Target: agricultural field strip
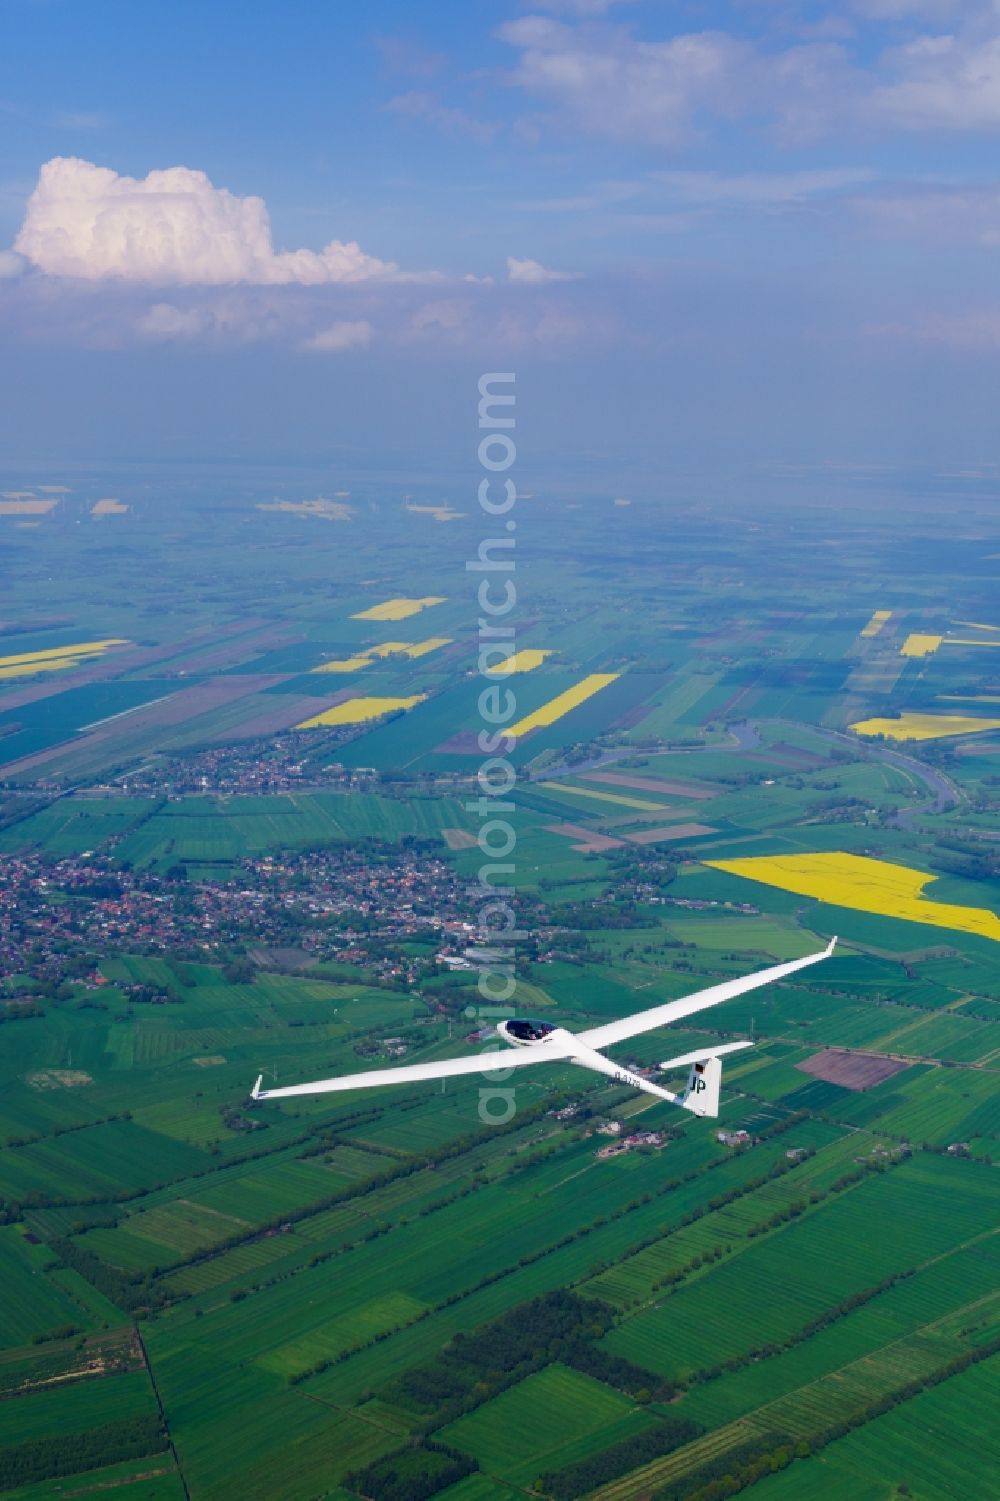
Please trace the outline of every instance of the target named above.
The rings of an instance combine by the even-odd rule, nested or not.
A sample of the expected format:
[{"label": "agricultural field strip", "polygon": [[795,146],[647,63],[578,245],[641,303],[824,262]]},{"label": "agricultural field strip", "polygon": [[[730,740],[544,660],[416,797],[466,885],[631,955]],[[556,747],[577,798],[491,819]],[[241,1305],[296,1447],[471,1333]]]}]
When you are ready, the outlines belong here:
[{"label": "agricultural field strip", "polygon": [[[352,1218],[367,1219],[385,1213],[384,1199],[388,1196],[399,1200],[393,1207],[402,1210],[408,1201],[476,1172],[483,1172],[502,1145],[486,1140],[459,1157],[439,1163],[429,1186],[422,1171],[337,1207],[350,1210]],[[161,1205],[167,1209],[185,1195],[196,1205],[198,1193],[209,1193],[220,1179],[229,1179],[238,1190],[247,1170],[260,1169],[269,1158],[287,1156],[291,1161],[308,1160],[318,1149],[312,1144],[305,1155],[300,1146],[280,1144],[265,1157],[221,1167],[216,1173],[192,1179],[185,1177],[130,1204],[141,1203],[140,1214],[149,1213]],[[231,1256],[234,1248],[208,1246],[200,1255],[164,1268],[164,1274],[186,1273],[195,1267]],[[311,1222],[330,1214],[330,1209],[324,1206],[296,1221],[298,1234],[307,1235]],[[387,1166],[385,1157],[372,1153],[373,1175]],[[251,1245],[264,1233],[261,1229],[240,1244]],[[119,1229],[128,1232],[130,1216],[126,1214],[119,1223]],[[507,1151],[516,1144],[516,1138],[504,1138],[503,1150]],[[527,1133],[538,1132],[536,1123],[525,1127]],[[304,1254],[301,1247],[295,1247],[292,1256]],[[331,1192],[336,1192],[336,1181],[331,1179]],[[316,1246],[310,1244],[309,1255]],[[357,1146],[364,1148],[363,1139]]]},{"label": "agricultural field strip", "polygon": [[806,855],[765,856],[705,862],[712,868],[834,905],[984,936],[1000,941],[1000,918],[986,908],[975,908],[936,902],[924,892],[938,878],[931,873],[887,861],[830,850]]},{"label": "agricultural field strip", "polygon": [[[867,1363],[880,1360],[895,1349],[905,1346],[918,1352],[927,1336],[943,1329],[944,1325],[955,1324],[972,1310],[995,1302],[1000,1296],[992,1287],[989,1292],[958,1307],[952,1307],[940,1316],[907,1331],[897,1339],[839,1367],[826,1373],[815,1381],[799,1385],[795,1390],[760,1405],[726,1427],[698,1440],[689,1450],[681,1451],[675,1465],[685,1462],[684,1455],[692,1465],[707,1456],[700,1449],[709,1443],[713,1448],[720,1433],[726,1433],[736,1442],[746,1431],[746,1425],[757,1419],[757,1426],[763,1431],[770,1427],[790,1427],[790,1414],[782,1415],[781,1421],[776,1420],[773,1409],[779,1409],[779,1403],[794,1406],[794,1401],[802,1391],[829,1384],[833,1391],[844,1384],[844,1373],[848,1370],[861,1369]],[[639,1496],[644,1494],[643,1486],[664,1480],[666,1472],[647,1466],[628,1478],[633,1484],[617,1483],[598,1494],[604,1496]],[[987,1231],[974,1235],[937,1255],[927,1259],[919,1270],[924,1270],[946,1260],[950,1256],[988,1240],[998,1231]],[[937,1346],[934,1346],[935,1364],[940,1364]],[[671,1460],[669,1468],[673,1471],[675,1460]],[[953,1348],[949,1347],[949,1354],[953,1354]]]},{"label": "agricultural field strip", "polygon": [[[874,1392],[862,1376],[880,1358],[894,1353],[902,1358],[899,1367],[886,1373],[894,1379],[882,1381],[880,1389],[891,1391],[919,1371],[927,1374],[945,1364],[955,1352],[954,1342],[926,1349],[925,1341],[944,1325],[988,1304],[1000,1304],[1000,1292],[993,1291],[880,1347],[877,1351],[862,1356],[748,1412],[732,1422],[714,1430],[680,1450],[594,1492],[591,1501],[638,1501],[649,1494],[650,1488],[664,1483],[755,1434],[793,1429],[793,1437],[805,1437],[813,1425],[790,1422],[789,1409],[794,1410],[796,1400],[812,1392],[827,1419],[842,1406],[835,1398],[850,1393],[849,1382],[854,1375],[856,1399],[850,1406],[861,1406],[861,1396],[879,1396],[878,1387]],[[828,1392],[831,1399],[824,1403],[821,1397]],[[920,1363],[919,1355],[928,1357]]]},{"label": "agricultural field strip", "polygon": [[[559,1251],[562,1241],[561,1225],[565,1223],[565,1204],[554,1203],[546,1216],[550,1223],[540,1245],[538,1226],[535,1233],[527,1242],[540,1258],[546,1258]],[[445,1269],[446,1264],[442,1263],[441,1270],[435,1274],[435,1279],[447,1293],[448,1307],[455,1301],[454,1295],[458,1290],[454,1278],[455,1274]],[[439,1233],[445,1237],[440,1242],[442,1257],[447,1249],[460,1261],[467,1256],[467,1251],[456,1243],[452,1232],[445,1224]],[[379,1249],[368,1252],[354,1280],[360,1275],[359,1290],[370,1285],[372,1273],[372,1256],[384,1258],[383,1251]],[[506,1250],[500,1246],[498,1268],[506,1279],[520,1270],[520,1264],[510,1264],[516,1247]],[[620,1222],[622,1215],[626,1218],[636,1209],[650,1208],[637,1203],[628,1213],[619,1205],[615,1231],[616,1241],[621,1241],[623,1227]],[[502,1222],[508,1217],[507,1203],[505,1198],[492,1208],[489,1216],[495,1219],[498,1213]],[[616,1200],[635,1190],[629,1181],[617,1185],[614,1196]],[[292,1305],[288,1304],[288,1313],[282,1317],[282,1330],[279,1343],[287,1341],[288,1337],[287,1319],[292,1310]],[[475,1295],[479,1284],[476,1280],[461,1290],[462,1299]],[[710,1159],[716,1165],[728,1170],[733,1164],[733,1159],[725,1157]],[[398,1255],[402,1256],[404,1265],[411,1265],[412,1252],[402,1247]],[[692,1192],[696,1192],[694,1183],[701,1180],[706,1162],[696,1172],[692,1181]],[[343,1293],[348,1285],[345,1281],[346,1272],[342,1271],[338,1277],[338,1286]],[[259,1356],[261,1349],[260,1327],[253,1345],[255,1353]],[[457,1210],[459,1222],[464,1223],[468,1222],[468,1213],[464,1210]],[[399,1226],[396,1233],[404,1233],[406,1240],[413,1239],[406,1226]],[[239,1344],[245,1342],[241,1324],[240,1330],[233,1329],[233,1334],[237,1335]],[[585,1238],[594,1234],[595,1226],[584,1226]],[[287,1290],[281,1293],[281,1303],[287,1303]],[[388,1244],[384,1241],[377,1241],[374,1246],[380,1248]],[[321,1313],[319,1319],[322,1324],[330,1315]],[[655,1211],[659,1215],[663,1211],[656,1204]],[[575,1199],[575,1189],[570,1195],[571,1202]],[[483,1264],[480,1259],[478,1270],[482,1271]],[[316,1323],[316,1316],[312,1316],[312,1324]],[[499,1182],[503,1187],[503,1178]]]},{"label": "agricultural field strip", "polygon": [[[952,1313],[949,1314],[950,1318],[955,1318],[956,1314],[955,1310],[952,1310]],[[937,1319],[937,1321],[934,1321],[934,1324],[939,1324],[945,1320],[943,1319]],[[959,1313],[964,1312],[964,1310],[958,1310]],[[939,1259],[937,1258],[931,1258],[934,1259]]]},{"label": "agricultural field strip", "polygon": [[[818,1149],[814,1157],[800,1163],[786,1174],[701,1215],[690,1223],[677,1225],[653,1246],[643,1248],[633,1255],[620,1258],[612,1272],[599,1272],[594,1279],[594,1295],[620,1301],[611,1291],[611,1285],[627,1280],[630,1268],[641,1276],[641,1285],[658,1278],[667,1265],[686,1258],[688,1245],[703,1250],[722,1227],[722,1239],[731,1234],[745,1235],[747,1230],[758,1226],[762,1218],[757,1209],[762,1205],[772,1213],[821,1185],[822,1179],[843,1171],[849,1159],[857,1150],[857,1134],[839,1137]],[[641,1304],[630,1295],[623,1322],[662,1302],[662,1297],[652,1290]],[[825,1194],[823,1200],[805,1208],[802,1218],[829,1203],[831,1198]],[[785,1227],[780,1224],[757,1238],[761,1244],[765,1235],[775,1234]],[[748,1247],[744,1245],[733,1249],[731,1260],[739,1256]],[[651,1276],[640,1271],[641,1265],[649,1265]],[[690,1275],[702,1275],[710,1269],[706,1267]]]},{"label": "agricultural field strip", "polygon": [[[761,1222],[816,1187],[825,1170],[824,1150],[833,1152],[836,1171],[841,1171],[849,1153],[856,1152],[857,1135],[875,1135],[860,1127],[851,1136],[837,1139],[782,1177],[672,1230],[656,1245],[620,1259],[612,1273],[599,1273],[594,1279],[594,1295],[621,1304],[621,1298],[612,1293],[612,1285],[626,1281],[630,1264],[648,1263],[652,1276],[639,1272],[643,1284],[653,1281],[679,1258],[682,1264],[690,1246],[698,1252],[715,1243],[712,1238],[721,1230],[722,1240],[734,1235],[746,1238],[747,1230],[754,1230],[753,1245],[755,1250],[787,1228],[787,1221],[759,1230]],[[664,1295],[653,1286],[638,1302],[633,1295],[622,1309],[620,1327],[626,1327],[629,1321],[662,1304]],[[856,1181],[832,1193],[828,1189],[816,1203],[806,1204],[796,1219],[797,1225],[830,1206],[831,1201],[842,1198],[861,1185]],[[928,1267],[959,1250],[1000,1233],[992,1230],[983,1232],[957,1247],[928,1258],[917,1270]],[[715,1262],[685,1273],[690,1281],[704,1277],[720,1262]],[[749,1248],[747,1243],[734,1247],[722,1260],[734,1261]],[[762,1216],[759,1212],[762,1206],[769,1212]]]}]

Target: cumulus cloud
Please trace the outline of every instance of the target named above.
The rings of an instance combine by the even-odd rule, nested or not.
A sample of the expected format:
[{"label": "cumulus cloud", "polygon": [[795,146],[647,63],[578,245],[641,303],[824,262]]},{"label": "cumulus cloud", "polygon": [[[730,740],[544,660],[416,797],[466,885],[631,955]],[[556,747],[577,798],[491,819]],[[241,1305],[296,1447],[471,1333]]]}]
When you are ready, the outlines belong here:
[{"label": "cumulus cloud", "polygon": [[164,285],[285,284],[315,285],[398,278],[398,266],[363,253],[356,242],[332,241],[321,250],[274,251],[266,204],[257,196],[240,197],[214,185],[204,172],[180,166],[151,172],[143,179],[126,177],[81,159],[56,157],[42,167],[14,248],[38,270],[50,275],[95,281],[110,278]]},{"label": "cumulus cloud", "polygon": [[575,280],[579,279],[579,273],[560,271],[547,268],[537,261],[529,258],[520,259],[508,256],[506,260],[508,279],[511,283],[526,285],[541,285]]},{"label": "cumulus cloud", "polygon": [[366,320],[342,320],[332,324],[303,341],[301,348],[316,352],[341,352],[355,348],[365,347],[370,343],[373,333],[372,324]]}]

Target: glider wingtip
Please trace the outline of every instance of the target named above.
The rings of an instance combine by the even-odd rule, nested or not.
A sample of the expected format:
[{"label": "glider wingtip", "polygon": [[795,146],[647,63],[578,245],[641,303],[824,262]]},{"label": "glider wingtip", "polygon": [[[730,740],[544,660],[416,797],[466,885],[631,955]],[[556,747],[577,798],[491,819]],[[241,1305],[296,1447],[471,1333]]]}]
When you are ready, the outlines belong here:
[{"label": "glider wingtip", "polygon": [[825,951],[825,956],[829,956],[832,955],[836,947],[838,940],[838,936],[834,935],[831,939]]},{"label": "glider wingtip", "polygon": [[258,1076],[251,1092],[251,1098],[256,1101],[262,1097],[261,1092],[262,1074],[258,1075]]}]

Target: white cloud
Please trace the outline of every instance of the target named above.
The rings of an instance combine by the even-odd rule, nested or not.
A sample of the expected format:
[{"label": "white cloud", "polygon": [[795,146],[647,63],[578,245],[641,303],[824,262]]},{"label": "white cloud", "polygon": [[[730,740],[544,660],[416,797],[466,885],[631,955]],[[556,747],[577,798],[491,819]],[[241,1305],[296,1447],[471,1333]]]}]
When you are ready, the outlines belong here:
[{"label": "white cloud", "polygon": [[366,320],[343,320],[334,323],[303,341],[301,347],[306,350],[316,352],[342,352],[350,349],[364,347],[370,343],[373,333],[372,325]]},{"label": "white cloud", "polygon": [[719,31],[676,36],[660,42],[638,41],[622,28],[566,25],[535,15],[501,25],[498,36],[521,51],[511,80],[526,90],[549,99],[569,122],[608,136],[670,146],[688,143],[695,134],[692,116],[701,107],[722,115],[733,113],[742,90],[740,83],[752,62],[750,46]]},{"label": "white cloud", "polygon": [[888,62],[899,76],[896,81],[876,88],[870,101],[875,112],[895,124],[909,129],[996,130],[1000,125],[1000,37],[922,36],[889,54]]},{"label": "white cloud", "polygon": [[424,304],[416,309],[410,321],[409,332],[413,335],[437,334],[460,340],[469,331],[473,308],[469,302],[461,299],[440,299]]},{"label": "white cloud", "polygon": [[520,259],[508,256],[506,262],[509,282],[524,285],[542,285],[579,279],[579,273],[557,271],[545,267],[537,261],[529,258]]},{"label": "white cloud", "polygon": [[137,320],[137,327],[140,332],[153,337],[167,339],[192,337],[204,331],[206,327],[206,321],[201,312],[195,309],[181,309],[169,303],[157,303],[152,306]]},{"label": "white cloud", "polygon": [[[763,125],[785,143],[803,144],[833,132],[877,129],[900,131],[954,130],[994,132],[1000,128],[1000,0],[854,0],[850,12],[882,32],[866,30],[864,42],[847,25],[839,42],[826,35],[779,46],[766,35],[755,38],[717,30],[674,34],[654,40],[637,37],[627,26],[583,18],[572,24],[539,14],[502,24],[496,34],[519,52],[508,81],[549,105],[553,123],[616,139],[676,150],[699,140],[712,122],[744,120]],[[929,27],[936,21],[953,27],[942,34],[914,33],[921,23]],[[530,123],[537,136],[541,121],[536,115]]]},{"label": "white cloud", "polygon": [[26,268],[26,260],[14,251],[0,251],[0,280],[6,280],[15,278],[21,275]]},{"label": "white cloud", "polygon": [[151,172],[143,180],[126,177],[78,158],[56,158],[43,165],[14,246],[33,266],[49,275],[94,280],[113,278],[164,285],[217,285],[238,283],[311,285],[397,278],[398,267],[365,254],[355,242],[332,241],[321,251],[274,252],[266,204],[256,196],[240,197],[213,185],[205,173],[180,166]]}]

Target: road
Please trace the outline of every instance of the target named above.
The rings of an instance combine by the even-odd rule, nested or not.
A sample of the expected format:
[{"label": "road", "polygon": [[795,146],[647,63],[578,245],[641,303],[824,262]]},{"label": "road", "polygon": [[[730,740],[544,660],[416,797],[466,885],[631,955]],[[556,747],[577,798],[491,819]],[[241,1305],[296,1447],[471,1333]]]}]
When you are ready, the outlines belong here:
[{"label": "road", "polygon": [[[963,801],[963,794],[939,769],[882,744],[869,742],[864,747],[874,759],[893,765],[912,776],[924,785],[930,800],[915,807],[898,810],[889,821],[890,825],[907,829],[914,819],[927,814],[944,812]],[[856,753],[859,747],[857,739],[843,733],[810,725],[810,730],[822,738],[850,749]],[[781,721],[793,727],[793,722]]]}]

